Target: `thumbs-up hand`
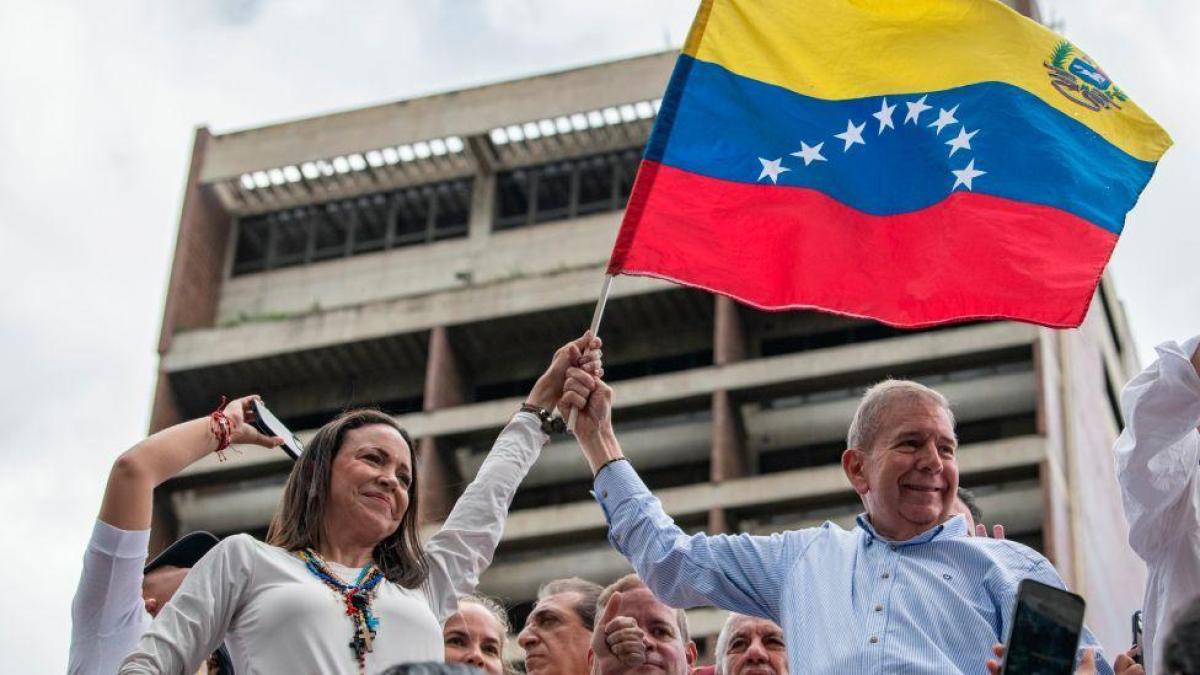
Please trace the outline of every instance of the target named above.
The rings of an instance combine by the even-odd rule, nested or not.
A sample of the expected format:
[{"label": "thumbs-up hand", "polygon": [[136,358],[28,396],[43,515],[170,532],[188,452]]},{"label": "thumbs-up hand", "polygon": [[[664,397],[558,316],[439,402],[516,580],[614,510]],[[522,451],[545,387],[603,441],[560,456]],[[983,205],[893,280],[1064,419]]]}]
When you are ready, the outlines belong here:
[{"label": "thumbs-up hand", "polygon": [[632,617],[620,616],[621,596],[620,592],[615,592],[609,599],[604,611],[597,624],[602,629],[594,633],[592,648],[599,660],[609,655],[614,656],[627,668],[635,668],[643,664],[646,658],[645,634]]}]

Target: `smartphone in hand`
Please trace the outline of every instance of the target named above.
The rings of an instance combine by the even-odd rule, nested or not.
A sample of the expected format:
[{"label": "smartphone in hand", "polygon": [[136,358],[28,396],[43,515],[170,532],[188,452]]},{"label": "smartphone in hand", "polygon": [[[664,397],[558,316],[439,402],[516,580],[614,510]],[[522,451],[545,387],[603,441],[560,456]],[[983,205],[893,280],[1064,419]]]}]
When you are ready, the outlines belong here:
[{"label": "smartphone in hand", "polygon": [[[1141,647],[1143,642],[1143,611],[1139,609],[1134,612],[1132,616],[1132,643],[1133,647]],[[1133,659],[1136,664],[1140,665],[1144,665],[1142,651],[1139,651]]]},{"label": "smartphone in hand", "polygon": [[1082,630],[1085,602],[1079,595],[1026,578],[1020,583],[1001,669],[1002,675],[1072,675],[1075,667],[1075,658]]},{"label": "smartphone in hand", "polygon": [[262,433],[269,436],[277,436],[284,439],[282,448],[293,460],[298,459],[303,452],[303,446],[297,437],[269,410],[265,404],[257,400],[252,400],[251,403],[255,418],[251,424]]}]

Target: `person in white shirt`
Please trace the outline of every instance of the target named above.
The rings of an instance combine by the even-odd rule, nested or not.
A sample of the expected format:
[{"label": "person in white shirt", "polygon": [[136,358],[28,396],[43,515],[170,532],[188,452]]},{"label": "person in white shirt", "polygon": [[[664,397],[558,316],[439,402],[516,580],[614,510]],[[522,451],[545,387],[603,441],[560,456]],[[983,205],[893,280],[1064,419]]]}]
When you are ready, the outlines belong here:
[{"label": "person in white shirt", "polygon": [[587,334],[559,349],[520,410],[501,433],[474,480],[468,485],[440,530],[422,546],[417,525],[419,477],[410,439],[391,417],[374,410],[350,411],[323,426],[308,444],[289,477],[264,543],[242,534],[227,537],[195,566],[120,669],[121,675],[190,673],[223,639],[238,673],[373,673],[396,664],[444,660],[441,625],[457,610],[457,598],[472,592],[500,540],[508,508],[520,482],[548,440],[549,412],[557,405],[569,365],[600,374],[600,341]]},{"label": "person in white shirt", "polygon": [[[171,545],[147,566],[147,558],[154,489],[189,465],[217,449],[220,443],[212,418],[207,417],[175,425],[150,436],[122,454],[113,464],[97,520],[84,557],[81,576],[72,605],[72,624],[68,671],[72,675],[112,675],[137,643],[155,615],[167,604],[192,565],[218,541],[209,533],[191,533]],[[229,439],[235,443],[250,443],[271,447],[283,440],[265,436],[246,423],[254,396],[235,400],[222,409],[230,424]]]},{"label": "person in white shirt", "polygon": [[1169,621],[1200,589],[1200,409],[1200,335],[1182,344],[1173,341],[1157,346],[1158,359],[1126,386],[1120,399],[1126,426],[1115,444],[1116,463],[1132,548],[1147,563],[1148,577],[1144,600],[1144,661],[1147,673],[1161,672],[1161,639],[1170,631]]}]

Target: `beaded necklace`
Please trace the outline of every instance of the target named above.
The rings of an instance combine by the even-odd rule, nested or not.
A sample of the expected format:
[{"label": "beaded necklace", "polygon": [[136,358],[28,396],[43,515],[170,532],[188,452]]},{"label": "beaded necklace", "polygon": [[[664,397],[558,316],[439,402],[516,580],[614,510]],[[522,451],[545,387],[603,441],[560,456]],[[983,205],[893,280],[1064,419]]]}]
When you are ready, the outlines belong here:
[{"label": "beaded necklace", "polygon": [[305,563],[308,570],[342,599],[345,605],[345,612],[351,619],[354,630],[349,646],[354,654],[358,667],[359,673],[365,673],[365,655],[373,651],[373,641],[377,633],[379,623],[370,606],[379,583],[384,579],[383,573],[372,563],[363,568],[353,584],[347,584],[337,577],[319,555],[309,548],[295,552]]}]

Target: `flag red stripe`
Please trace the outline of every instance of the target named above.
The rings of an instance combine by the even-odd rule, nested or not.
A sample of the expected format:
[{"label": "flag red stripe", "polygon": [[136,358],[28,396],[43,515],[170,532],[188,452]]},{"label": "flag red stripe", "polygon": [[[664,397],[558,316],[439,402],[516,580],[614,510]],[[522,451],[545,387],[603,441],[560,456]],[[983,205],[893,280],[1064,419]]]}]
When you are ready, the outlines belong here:
[{"label": "flag red stripe", "polygon": [[609,273],[652,276],[722,293],[763,309],[811,308],[876,319],[896,326],[911,327],[982,318],[1013,318],[1054,327],[1079,325],[1118,237],[1076,216],[1054,208],[959,190],[931,207],[904,214],[879,216],[862,213],[812,189],[732,182],[703,176],[644,160],[609,265]]}]

